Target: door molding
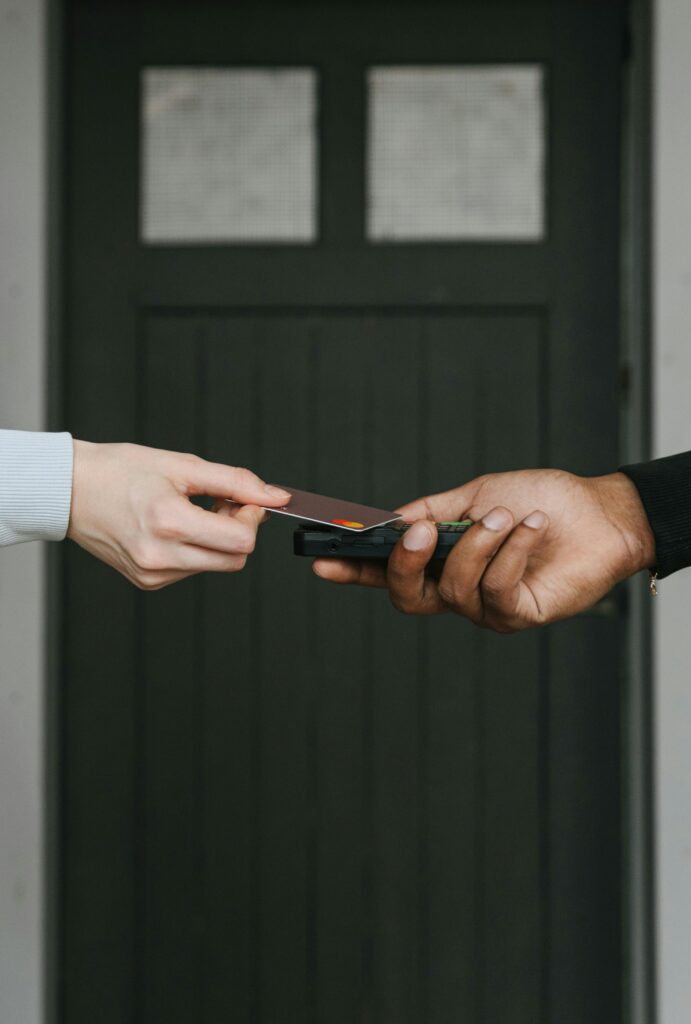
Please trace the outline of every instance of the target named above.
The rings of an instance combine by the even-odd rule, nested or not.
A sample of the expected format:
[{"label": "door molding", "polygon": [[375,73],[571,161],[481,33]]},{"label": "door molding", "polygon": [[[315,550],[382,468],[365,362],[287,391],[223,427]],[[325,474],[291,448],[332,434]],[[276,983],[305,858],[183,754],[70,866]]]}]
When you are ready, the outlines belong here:
[{"label": "door molding", "polygon": [[[623,464],[651,458],[651,216],[652,142],[651,119],[652,91],[652,13],[650,0],[630,0],[628,41],[624,64],[622,165],[621,308],[621,360],[622,382],[621,417],[621,458]],[[654,736],[652,620],[649,596],[640,576],[628,581],[629,608],[624,697],[622,707],[622,748],[624,923],[624,1004],[627,1024],[654,1024],[657,1018],[655,963],[656,936],[654,866]]]}]

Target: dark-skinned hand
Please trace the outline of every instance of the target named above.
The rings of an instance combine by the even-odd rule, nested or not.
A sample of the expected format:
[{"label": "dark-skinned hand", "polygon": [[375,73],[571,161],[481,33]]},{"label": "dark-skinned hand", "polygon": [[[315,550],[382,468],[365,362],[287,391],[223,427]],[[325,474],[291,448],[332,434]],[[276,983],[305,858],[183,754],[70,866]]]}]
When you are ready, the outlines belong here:
[{"label": "dark-skinned hand", "polygon": [[[655,563],[654,539],[635,486],[622,472],[587,479],[559,470],[525,470],[483,476],[453,490],[419,499],[399,509],[406,521],[414,524],[399,542],[387,562],[317,559],[313,567],[317,575],[332,582],[387,588],[394,606],[406,614],[424,615],[454,612],[481,626],[505,633],[564,619],[592,606],[620,581]],[[475,523],[458,541],[439,574],[429,564],[436,542],[435,522],[471,519]]]}]

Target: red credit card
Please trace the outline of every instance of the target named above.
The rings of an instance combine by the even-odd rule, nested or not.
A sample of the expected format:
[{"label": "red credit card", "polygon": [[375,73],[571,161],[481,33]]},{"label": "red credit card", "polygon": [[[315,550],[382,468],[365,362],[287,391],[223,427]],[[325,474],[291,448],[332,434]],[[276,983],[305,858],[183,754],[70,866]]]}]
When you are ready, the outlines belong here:
[{"label": "red credit card", "polygon": [[400,519],[400,515],[394,512],[300,490],[280,484],[281,488],[289,492],[292,496],[291,500],[286,506],[267,508],[272,513],[281,514],[312,522],[329,525],[356,532],[361,532]]}]

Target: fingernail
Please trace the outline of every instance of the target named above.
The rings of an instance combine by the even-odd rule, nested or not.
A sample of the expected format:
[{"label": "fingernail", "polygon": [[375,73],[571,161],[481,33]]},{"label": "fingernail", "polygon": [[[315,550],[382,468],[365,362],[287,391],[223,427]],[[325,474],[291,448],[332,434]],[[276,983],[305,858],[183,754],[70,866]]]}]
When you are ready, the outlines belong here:
[{"label": "fingernail", "polygon": [[547,515],[541,511],[535,511],[523,520],[523,524],[532,529],[538,530],[545,526],[547,522]]},{"label": "fingernail", "polygon": [[411,526],[405,533],[403,537],[403,546],[409,551],[419,551],[431,545],[432,540],[432,527],[423,521],[418,521]]},{"label": "fingernail", "polygon": [[289,499],[292,495],[287,491],[269,484],[265,484],[264,489],[267,494],[273,497],[278,498]]},{"label": "fingernail", "polygon": [[487,529],[498,532],[507,528],[511,525],[511,517],[508,511],[502,508],[496,508],[491,511],[482,519],[482,523]]}]

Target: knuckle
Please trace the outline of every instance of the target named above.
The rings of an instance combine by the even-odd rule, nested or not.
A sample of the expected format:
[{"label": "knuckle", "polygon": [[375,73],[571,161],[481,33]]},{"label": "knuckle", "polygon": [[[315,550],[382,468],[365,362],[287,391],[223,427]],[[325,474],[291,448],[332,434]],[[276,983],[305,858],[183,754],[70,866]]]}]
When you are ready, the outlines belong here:
[{"label": "knuckle", "polygon": [[506,587],[504,579],[498,573],[488,573],[483,581],[482,586],[483,596],[494,602],[499,602],[504,595]]},{"label": "knuckle", "polygon": [[184,474],[187,473],[195,473],[204,462],[202,458],[195,454],[190,452],[184,452],[180,453],[171,453],[170,460],[170,469],[175,472]]},{"label": "knuckle", "polygon": [[133,580],[134,585],[140,590],[146,592],[157,590],[163,585],[159,576],[153,573],[143,571],[136,574]]},{"label": "knuckle", "polygon": [[415,613],[416,607],[414,601],[404,595],[398,594],[393,591],[389,591],[390,599],[392,604],[396,610],[405,615],[411,615]]},{"label": "knuckle", "polygon": [[[477,487],[476,497],[480,490],[487,485],[490,481],[493,475],[488,473],[486,473],[474,478],[473,482]],[[499,474],[494,474],[495,476]]]},{"label": "knuckle", "polygon": [[523,616],[515,612],[505,611],[494,609],[490,606],[489,610],[485,607],[485,612],[481,623],[482,628],[488,629],[500,635],[510,635],[526,629],[530,624]]},{"label": "knuckle", "polygon": [[136,568],[138,577],[141,578],[147,574],[161,568],[159,564],[160,560],[155,546],[147,541],[141,541],[135,543],[130,551],[130,555]]},{"label": "knuckle", "polygon": [[178,519],[174,511],[165,505],[159,505],[152,510],[150,523],[152,531],[155,535],[163,539],[179,539],[180,533]]},{"label": "knuckle", "polygon": [[453,581],[442,578],[438,585],[438,591],[439,595],[444,602],[450,605],[461,606],[461,601],[460,596]]},{"label": "knuckle", "polygon": [[393,592],[401,591],[409,581],[409,575],[402,571],[400,567],[398,557],[397,559],[395,550],[389,559],[389,563],[386,568],[387,581]]},{"label": "knuckle", "polygon": [[242,466],[233,466],[235,467],[230,467],[235,475],[238,479],[238,482],[245,483],[245,484],[255,482],[257,479],[256,475],[249,469]]},{"label": "knuckle", "polygon": [[250,554],[255,550],[256,544],[256,533],[247,528],[239,534],[237,542],[237,549],[244,554]]},{"label": "knuckle", "polygon": [[509,635],[513,634],[523,627],[509,623],[505,621],[500,620],[487,623],[487,627],[496,633],[502,635]]}]

